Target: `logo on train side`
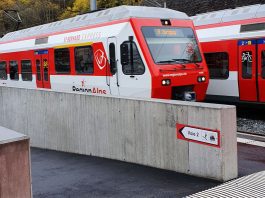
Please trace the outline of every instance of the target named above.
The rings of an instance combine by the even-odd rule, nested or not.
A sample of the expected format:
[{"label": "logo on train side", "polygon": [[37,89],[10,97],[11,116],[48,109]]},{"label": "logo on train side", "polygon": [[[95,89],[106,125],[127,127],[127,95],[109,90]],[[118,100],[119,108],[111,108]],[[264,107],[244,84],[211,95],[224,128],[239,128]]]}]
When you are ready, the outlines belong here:
[{"label": "logo on train side", "polygon": [[72,86],[72,91],[75,92],[91,93],[92,94],[105,94],[103,95],[107,94],[107,90],[96,87],[88,87],[86,86],[87,82],[88,81],[85,81],[84,79],[79,82],[81,82],[81,86],[75,85]]},{"label": "logo on train side", "polygon": [[98,66],[100,70],[104,69],[107,63],[107,58],[106,60],[105,54],[102,50],[98,49],[94,54],[95,59]]},{"label": "logo on train side", "polygon": [[81,82],[81,86],[84,87],[85,86],[85,82],[87,81],[83,80]]}]

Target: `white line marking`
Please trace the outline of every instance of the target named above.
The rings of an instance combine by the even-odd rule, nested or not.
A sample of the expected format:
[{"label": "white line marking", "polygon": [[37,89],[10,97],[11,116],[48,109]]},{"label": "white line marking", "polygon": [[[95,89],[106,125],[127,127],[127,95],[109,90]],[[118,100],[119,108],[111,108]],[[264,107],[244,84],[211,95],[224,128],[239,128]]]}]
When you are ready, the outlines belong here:
[{"label": "white line marking", "polygon": [[258,141],[242,138],[237,138],[237,142],[247,144],[258,146],[263,147],[265,147],[265,142]]},{"label": "white line marking", "polygon": [[196,193],[192,195],[185,197],[188,198],[216,198],[214,197],[223,198],[231,197],[236,198],[252,198],[257,197],[255,198],[265,197],[265,170],[260,172],[249,175],[233,180],[227,182],[220,185],[204,191]]}]

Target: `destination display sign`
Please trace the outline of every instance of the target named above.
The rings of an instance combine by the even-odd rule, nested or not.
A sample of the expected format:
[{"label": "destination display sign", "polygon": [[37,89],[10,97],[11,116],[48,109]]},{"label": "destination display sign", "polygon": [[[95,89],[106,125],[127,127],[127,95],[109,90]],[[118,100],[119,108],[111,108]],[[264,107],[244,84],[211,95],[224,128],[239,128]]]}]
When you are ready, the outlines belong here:
[{"label": "destination display sign", "polygon": [[185,125],[181,124],[176,124],[177,136],[178,139],[194,142],[207,145],[209,146],[220,147],[220,131],[208,129],[192,126]]},{"label": "destination display sign", "polygon": [[144,34],[145,38],[187,38],[191,39],[195,38],[194,35],[193,31],[191,28],[187,28],[183,27],[183,28],[170,27],[164,28],[166,27],[144,27],[142,30]]},{"label": "destination display sign", "polygon": [[160,28],[162,29],[154,29],[155,35],[158,37],[170,36],[168,37],[173,36],[173,37],[177,36],[177,29],[164,29]]}]

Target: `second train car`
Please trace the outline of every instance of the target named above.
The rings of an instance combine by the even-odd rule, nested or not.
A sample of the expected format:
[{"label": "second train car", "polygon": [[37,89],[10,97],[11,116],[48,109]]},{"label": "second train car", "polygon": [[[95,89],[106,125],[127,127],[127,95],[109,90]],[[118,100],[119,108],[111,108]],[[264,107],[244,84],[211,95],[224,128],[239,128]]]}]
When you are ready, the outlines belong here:
[{"label": "second train car", "polygon": [[210,81],[207,93],[207,100],[230,102],[257,103],[265,103],[265,5],[258,4],[239,8],[218,11],[197,15],[192,18],[194,22],[198,37],[209,69],[210,77]]}]

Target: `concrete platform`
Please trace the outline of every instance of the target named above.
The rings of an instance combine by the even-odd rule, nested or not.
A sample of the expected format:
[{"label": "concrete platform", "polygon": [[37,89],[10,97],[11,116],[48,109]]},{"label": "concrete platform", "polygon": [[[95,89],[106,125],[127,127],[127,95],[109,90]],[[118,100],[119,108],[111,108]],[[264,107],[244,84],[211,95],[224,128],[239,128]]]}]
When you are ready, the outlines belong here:
[{"label": "concrete platform", "polygon": [[[31,149],[32,164],[33,190],[33,198],[54,197],[52,198],[78,197],[78,198],[93,197],[180,197],[187,196],[207,189],[218,185],[221,183],[211,180],[203,179],[178,173],[117,161],[94,157],[66,153],[33,148]],[[265,148],[238,143],[239,177],[265,170]]]}]

